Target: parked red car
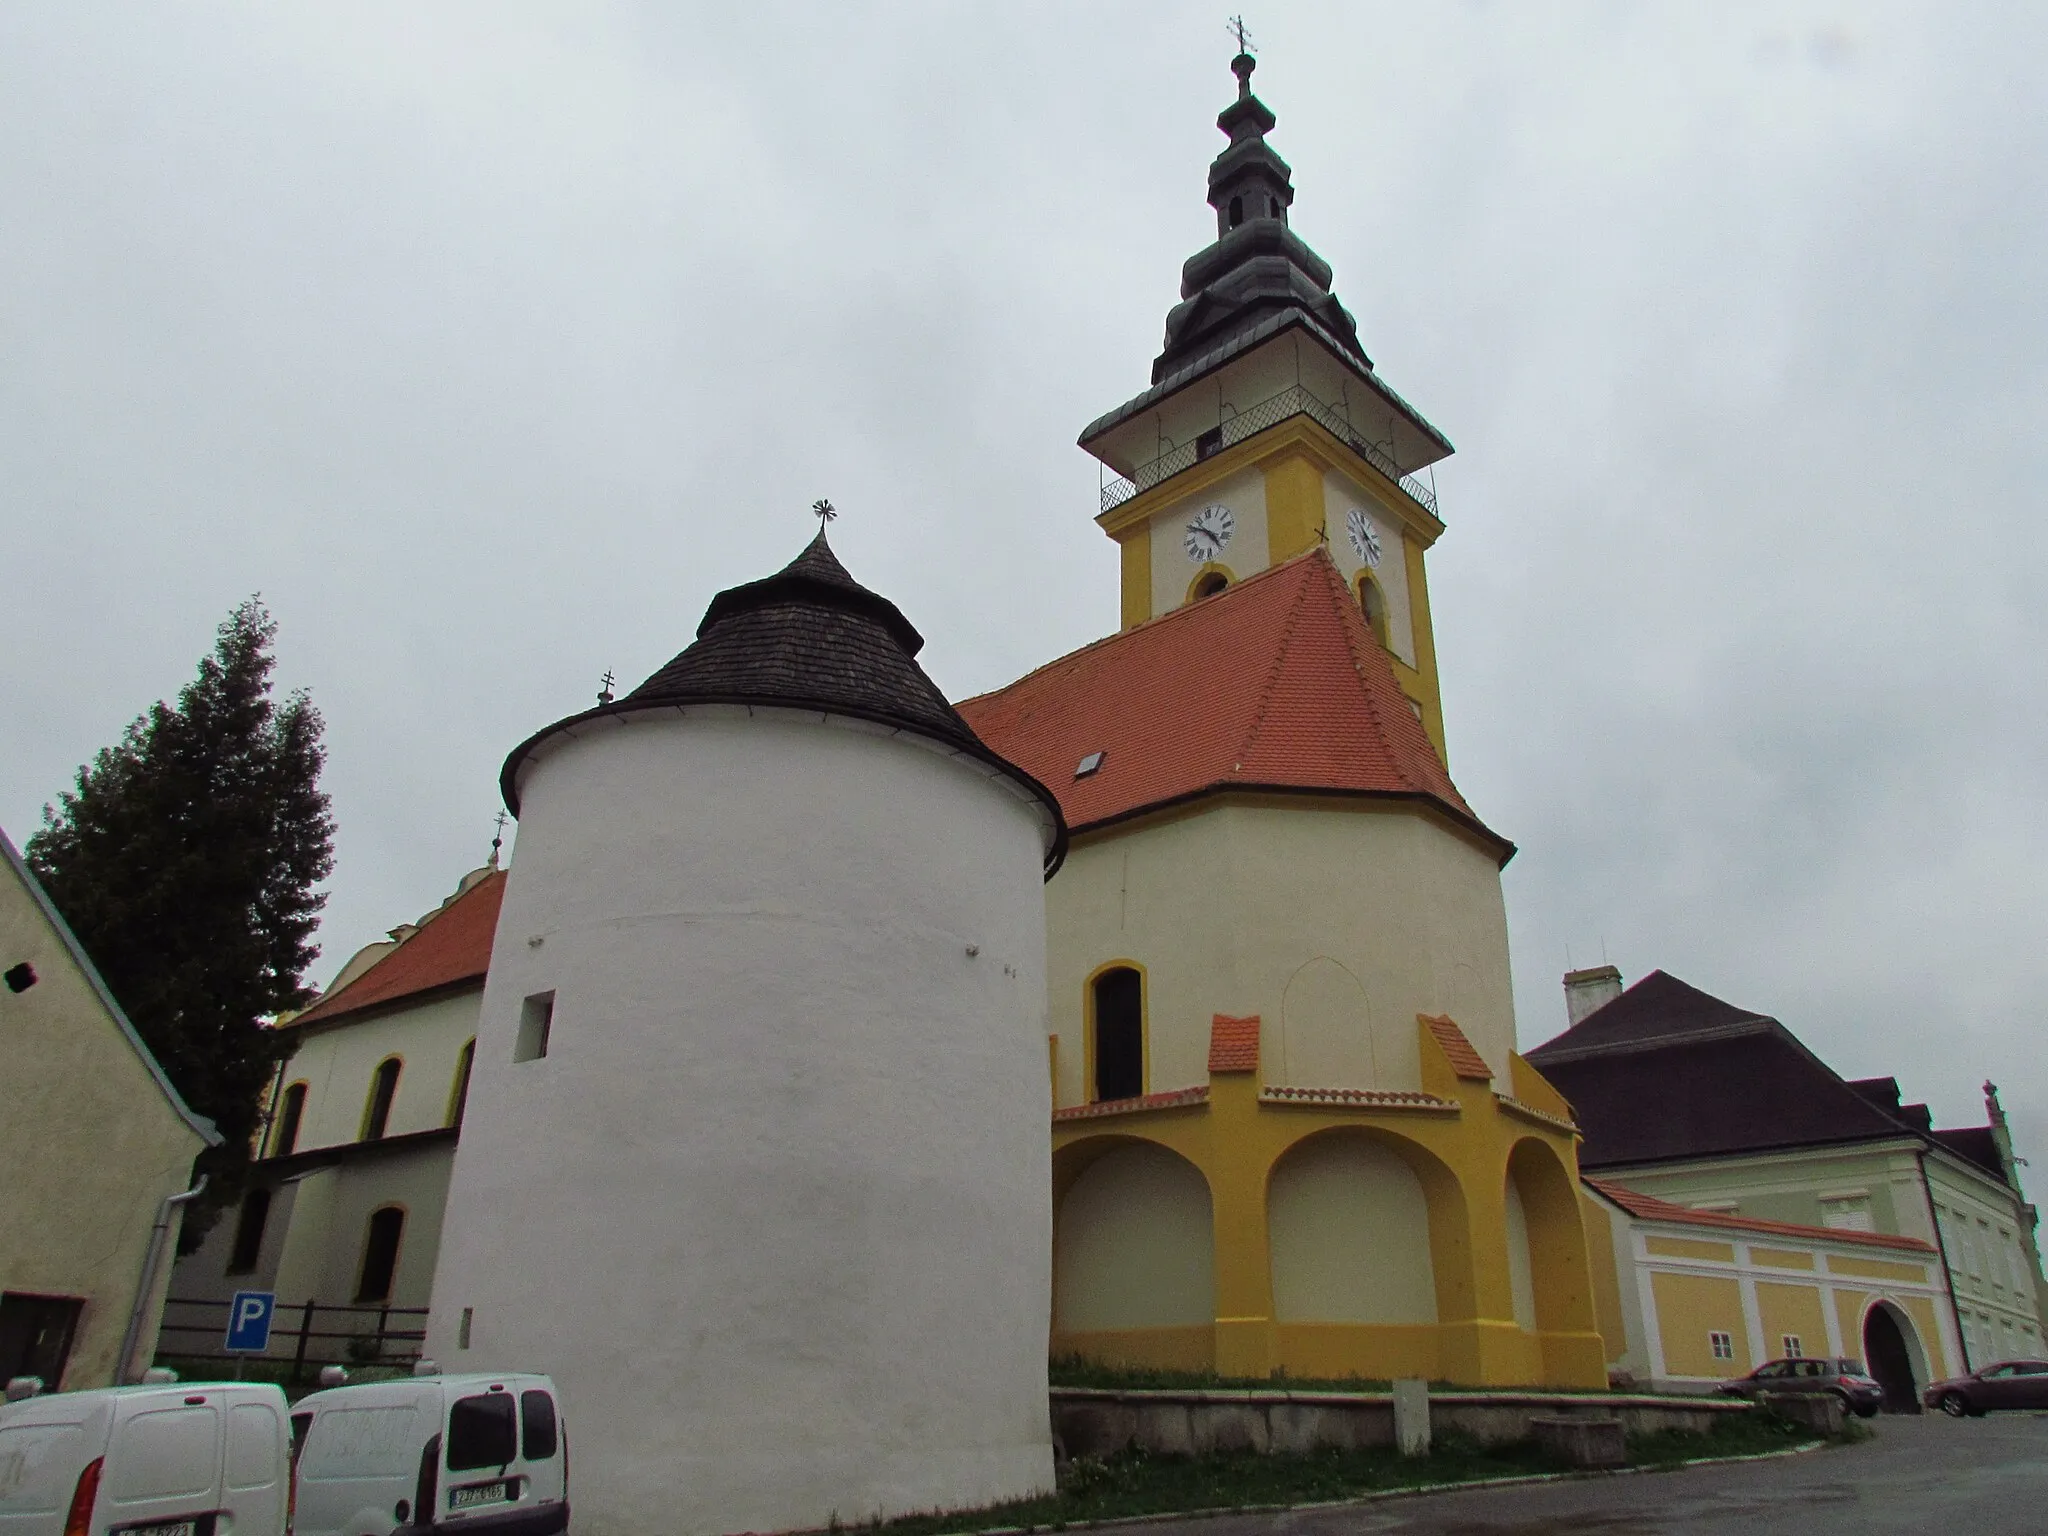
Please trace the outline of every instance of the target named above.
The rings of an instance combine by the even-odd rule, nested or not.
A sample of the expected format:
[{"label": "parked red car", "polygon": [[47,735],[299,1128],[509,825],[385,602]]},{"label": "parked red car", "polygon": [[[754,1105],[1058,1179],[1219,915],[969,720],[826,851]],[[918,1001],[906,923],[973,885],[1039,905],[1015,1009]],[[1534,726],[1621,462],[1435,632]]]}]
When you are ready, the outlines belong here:
[{"label": "parked red car", "polygon": [[1969,1375],[1933,1383],[1923,1392],[1924,1403],[1953,1417],[1977,1416],[1994,1409],[2048,1409],[2048,1360],[2009,1360],[1986,1365]]}]

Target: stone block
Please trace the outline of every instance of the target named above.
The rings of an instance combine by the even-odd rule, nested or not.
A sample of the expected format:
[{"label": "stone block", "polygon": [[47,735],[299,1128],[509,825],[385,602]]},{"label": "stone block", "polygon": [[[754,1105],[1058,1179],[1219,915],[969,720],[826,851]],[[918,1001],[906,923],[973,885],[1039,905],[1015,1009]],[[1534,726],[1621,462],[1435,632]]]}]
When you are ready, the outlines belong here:
[{"label": "stone block", "polygon": [[1576,1468],[1605,1468],[1623,1465],[1626,1461],[1626,1441],[1622,1422],[1615,1418],[1545,1417],[1531,1417],[1530,1424],[1533,1437],[1546,1451]]},{"label": "stone block", "polygon": [[1427,1456],[1431,1447],[1431,1420],[1427,1381],[1419,1378],[1395,1380],[1393,1388],[1395,1439],[1400,1454],[1405,1457]]},{"label": "stone block", "polygon": [[1845,1409],[1842,1400],[1831,1392],[1801,1394],[1763,1394],[1759,1405],[1812,1431],[1830,1436],[1841,1435],[1844,1427]]}]

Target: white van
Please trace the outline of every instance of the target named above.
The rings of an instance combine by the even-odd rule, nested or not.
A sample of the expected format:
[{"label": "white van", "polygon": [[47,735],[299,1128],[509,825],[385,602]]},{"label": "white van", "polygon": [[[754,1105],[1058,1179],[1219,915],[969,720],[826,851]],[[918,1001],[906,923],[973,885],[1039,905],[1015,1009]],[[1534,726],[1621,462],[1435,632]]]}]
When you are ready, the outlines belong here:
[{"label": "white van", "polygon": [[147,1385],[32,1396],[0,1406],[0,1536],[248,1536],[285,1536],[290,1475],[286,1400],[280,1388],[270,1384],[209,1382]]},{"label": "white van", "polygon": [[436,1527],[465,1536],[556,1536],[569,1526],[567,1438],[553,1382],[542,1374],[435,1375],[343,1386],[310,1394],[293,1407],[291,1420],[296,1459],[294,1536],[390,1536],[403,1527]]}]

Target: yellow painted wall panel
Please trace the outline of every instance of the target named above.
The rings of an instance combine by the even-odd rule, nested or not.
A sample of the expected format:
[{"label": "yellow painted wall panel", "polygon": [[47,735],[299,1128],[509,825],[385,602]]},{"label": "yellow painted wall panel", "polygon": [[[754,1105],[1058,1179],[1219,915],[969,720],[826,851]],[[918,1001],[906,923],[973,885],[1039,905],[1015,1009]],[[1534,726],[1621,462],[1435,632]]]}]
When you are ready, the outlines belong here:
[{"label": "yellow painted wall panel", "polygon": [[1734,1263],[1733,1244],[1708,1242],[1668,1237],[1651,1236],[1646,1238],[1646,1252],[1651,1256]]},{"label": "yellow painted wall panel", "polygon": [[1787,1353],[1783,1340],[1786,1335],[1796,1336],[1800,1342],[1800,1353],[1808,1358],[1827,1354],[1827,1336],[1822,1292],[1817,1285],[1757,1281],[1755,1287],[1764,1336],[1763,1343],[1767,1356],[1775,1357]]},{"label": "yellow painted wall panel", "polygon": [[1753,1263],[1765,1267],[1811,1271],[1817,1267],[1815,1254],[1804,1252],[1751,1247],[1750,1256]]},{"label": "yellow painted wall panel", "polygon": [[1434,1379],[1442,1376],[1438,1329],[1433,1326],[1308,1323],[1281,1323],[1277,1330],[1279,1363],[1291,1376],[1329,1379],[1357,1378],[1377,1381],[1412,1375]]},{"label": "yellow painted wall panel", "polygon": [[[1665,1370],[1669,1375],[1713,1378],[1743,1375],[1757,1363],[1749,1359],[1740,1290],[1735,1278],[1652,1272],[1651,1283],[1665,1359]],[[1716,1331],[1730,1335],[1734,1357],[1718,1360],[1713,1354],[1709,1335]]]},{"label": "yellow painted wall panel", "polygon": [[1831,1273],[1869,1279],[1885,1279],[1920,1284],[1928,1283],[1927,1266],[1920,1264],[1895,1262],[1829,1254],[1827,1263]]},{"label": "yellow painted wall panel", "polygon": [[1962,1361],[1950,1358],[1943,1343],[1933,1299],[1924,1296],[1899,1298],[1899,1304],[1909,1315],[1919,1336],[1918,1341],[1929,1372],[1929,1380],[1963,1373]]}]

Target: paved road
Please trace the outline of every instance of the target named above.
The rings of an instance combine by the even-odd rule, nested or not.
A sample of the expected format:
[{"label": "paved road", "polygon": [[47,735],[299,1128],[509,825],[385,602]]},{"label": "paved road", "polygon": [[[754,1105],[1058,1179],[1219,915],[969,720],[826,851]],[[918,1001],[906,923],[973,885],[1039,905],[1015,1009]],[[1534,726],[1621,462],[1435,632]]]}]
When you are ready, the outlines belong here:
[{"label": "paved road", "polygon": [[1883,1533],[1934,1533],[1938,1536],[2048,1536],[2048,1414],[2008,1414],[1955,1422],[1938,1415],[1875,1419],[1876,1438],[1855,1446],[1766,1461],[1673,1472],[1428,1496],[1354,1507],[1151,1526],[1148,1532],[1211,1536],[1578,1536],[1748,1536],[1785,1531],[1803,1536],[1879,1536]]}]

